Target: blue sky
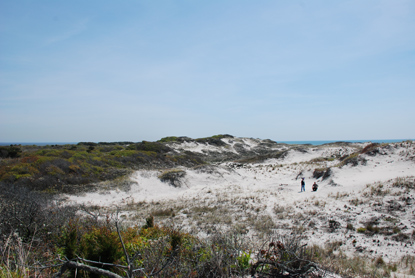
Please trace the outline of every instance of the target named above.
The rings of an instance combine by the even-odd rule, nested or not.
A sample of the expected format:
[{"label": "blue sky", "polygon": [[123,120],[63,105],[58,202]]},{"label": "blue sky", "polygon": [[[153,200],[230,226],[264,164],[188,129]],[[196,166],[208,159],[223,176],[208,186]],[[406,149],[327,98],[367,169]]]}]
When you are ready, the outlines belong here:
[{"label": "blue sky", "polygon": [[120,1],[92,0],[84,1],[0,0],[0,142],[154,141],[167,136],[186,136],[197,138],[220,134],[276,140],[338,140],[415,139],[415,0],[342,1],[252,1],[238,0],[180,1],[128,0]]}]

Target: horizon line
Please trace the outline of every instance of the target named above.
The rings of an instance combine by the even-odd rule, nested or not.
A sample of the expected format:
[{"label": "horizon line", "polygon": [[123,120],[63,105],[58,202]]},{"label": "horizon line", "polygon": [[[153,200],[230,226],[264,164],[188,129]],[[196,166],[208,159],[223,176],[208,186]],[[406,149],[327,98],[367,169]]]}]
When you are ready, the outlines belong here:
[{"label": "horizon line", "polygon": [[[380,142],[385,141],[383,142],[389,141],[390,143],[397,142],[410,141],[414,141],[415,139],[359,139],[337,140],[278,140],[268,139],[274,141],[278,143],[299,142],[324,142],[328,143],[333,142],[350,142],[354,143],[365,142]],[[39,144],[46,145],[56,145],[77,144],[83,142],[100,143],[104,143],[127,142],[135,142],[135,141],[125,140],[120,141],[75,141],[71,142],[57,141],[39,141],[29,142],[31,141],[23,142],[17,142],[19,141],[11,142],[0,142],[0,146],[13,145],[35,145]],[[241,137],[233,136],[239,138],[253,138],[251,137]],[[138,142],[146,141],[148,140],[136,141]],[[189,138],[192,139],[194,138]]]}]

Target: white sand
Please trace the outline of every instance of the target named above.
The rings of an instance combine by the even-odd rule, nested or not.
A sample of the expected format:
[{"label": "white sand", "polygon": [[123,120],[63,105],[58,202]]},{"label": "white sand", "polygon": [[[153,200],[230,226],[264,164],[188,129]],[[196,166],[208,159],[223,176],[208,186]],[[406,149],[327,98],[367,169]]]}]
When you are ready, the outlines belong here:
[{"label": "white sand", "polygon": [[[321,245],[335,241],[342,242],[341,251],[351,256],[358,255],[369,258],[383,257],[385,261],[394,261],[405,255],[415,256],[414,238],[404,242],[394,240],[380,233],[372,236],[345,229],[348,222],[356,228],[365,227],[365,223],[376,218],[384,224],[387,217],[397,219],[395,224],[404,233],[408,235],[415,233],[415,193],[413,188],[403,195],[412,199],[405,205],[398,195],[401,190],[391,186],[396,178],[415,179],[415,144],[403,143],[405,144],[391,144],[389,148],[381,148],[383,153],[372,156],[364,154],[359,156],[367,160],[366,165],[333,167],[331,176],[324,181],[318,180],[319,188],[317,192],[311,192],[311,185],[315,181],[312,176],[316,165],[305,163],[318,157],[336,155],[347,155],[356,151],[356,147],[332,147],[308,148],[306,153],[299,151],[290,151],[288,155],[281,159],[273,159],[260,164],[245,165],[238,168],[232,163],[218,164],[215,173],[208,174],[192,169],[187,169],[182,188],[176,188],[160,181],[157,177],[161,172],[156,170],[135,172],[131,178],[135,183],[128,192],[114,190],[103,193],[89,193],[82,196],[66,196],[69,202],[81,203],[102,206],[120,206],[124,204],[145,201],[161,202],[191,200],[197,205],[198,202],[211,203],[218,200],[211,192],[218,192],[226,199],[236,198],[241,199],[251,196],[257,196],[252,205],[262,208],[259,214],[269,214],[276,223],[291,222],[296,219],[279,219],[273,210],[277,206],[294,208],[291,215],[314,214],[299,221],[301,225],[309,227],[312,221],[318,228],[307,228],[304,234],[309,238],[309,242]],[[175,147],[201,153],[211,146],[188,143]],[[390,192],[384,196],[369,196],[370,189],[380,184]],[[404,211],[384,211],[392,199],[404,205]],[[340,222],[341,228],[332,233],[328,232],[329,220]],[[300,177],[306,177],[306,192],[300,192]],[[322,162],[321,167],[337,165],[337,161]],[[251,147],[258,143],[253,140],[245,140],[246,147]],[[350,203],[355,199],[364,202],[355,206]]]}]

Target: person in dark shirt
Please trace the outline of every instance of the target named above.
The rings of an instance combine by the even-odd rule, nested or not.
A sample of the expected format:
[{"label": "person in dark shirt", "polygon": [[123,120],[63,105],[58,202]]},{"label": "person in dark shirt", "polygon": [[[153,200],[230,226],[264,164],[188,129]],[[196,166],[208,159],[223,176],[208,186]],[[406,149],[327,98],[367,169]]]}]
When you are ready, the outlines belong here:
[{"label": "person in dark shirt", "polygon": [[302,178],[301,183],[301,192],[305,191],[305,183],[304,178]]}]

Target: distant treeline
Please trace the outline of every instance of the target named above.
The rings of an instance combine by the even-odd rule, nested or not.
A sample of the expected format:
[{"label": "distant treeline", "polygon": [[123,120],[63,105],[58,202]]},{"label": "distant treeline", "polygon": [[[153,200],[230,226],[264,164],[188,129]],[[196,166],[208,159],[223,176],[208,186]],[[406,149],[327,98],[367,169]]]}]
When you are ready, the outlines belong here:
[{"label": "distant treeline", "polygon": [[118,142],[97,142],[99,143],[91,142],[79,142],[77,145],[95,146],[100,145],[127,145],[134,144],[134,142],[125,141],[122,141]]}]

